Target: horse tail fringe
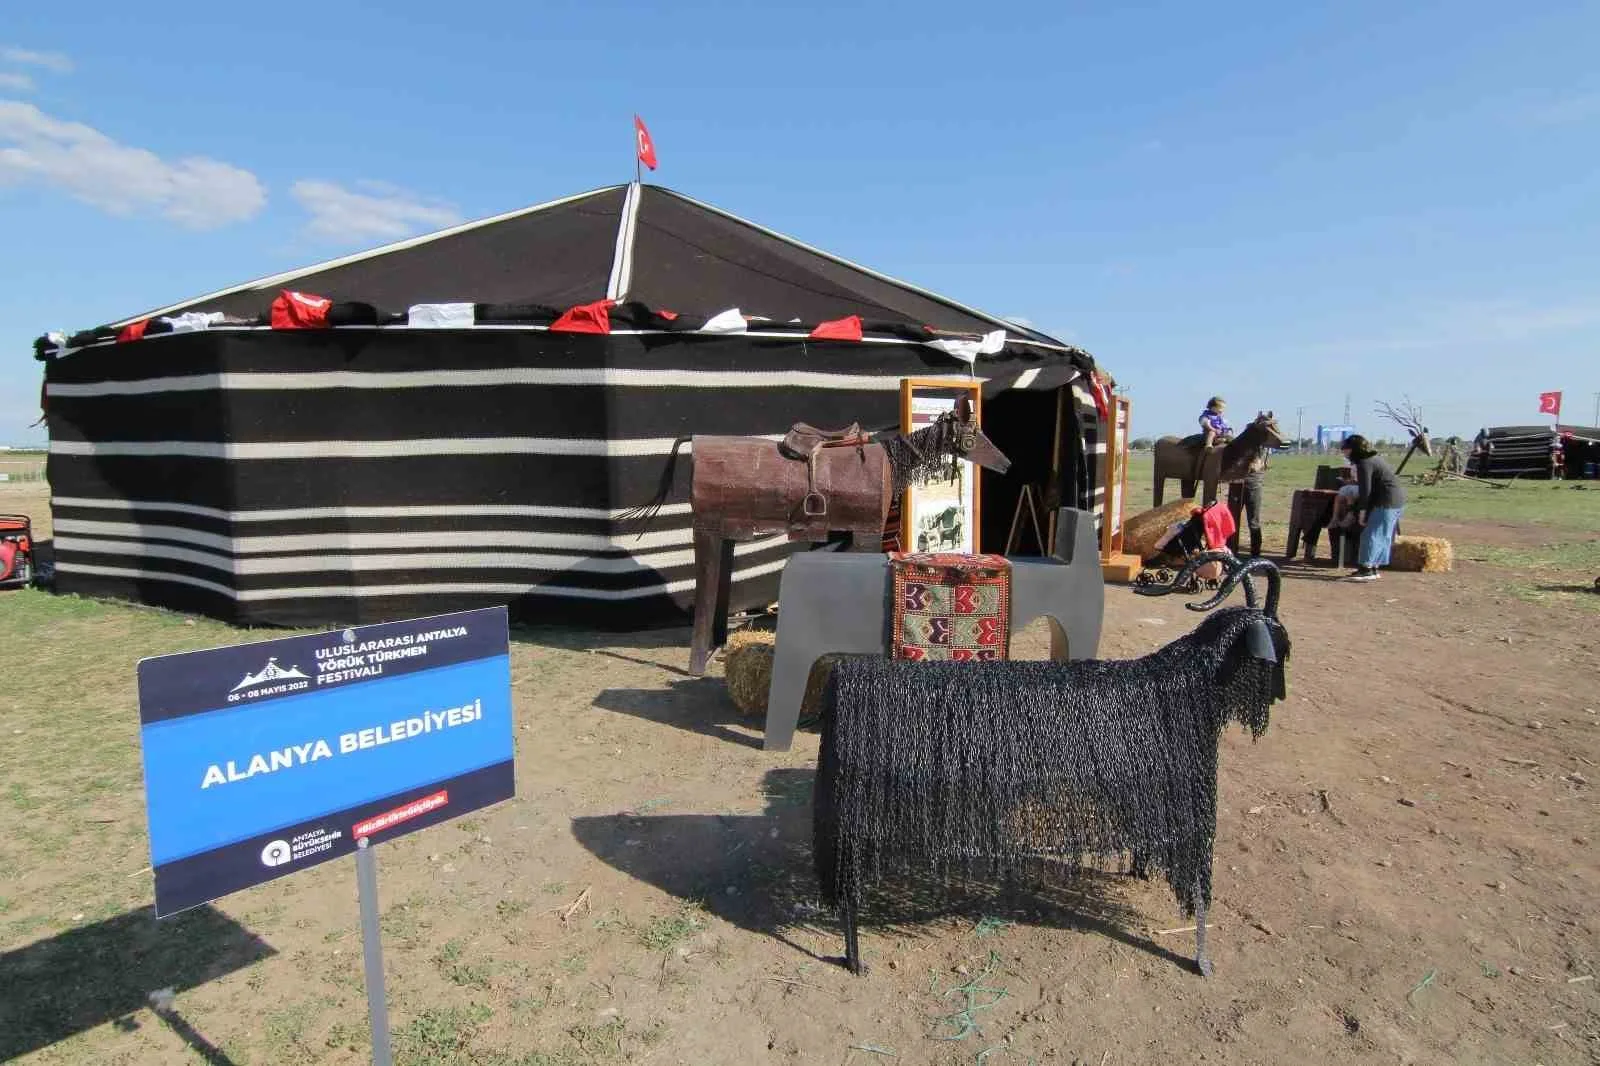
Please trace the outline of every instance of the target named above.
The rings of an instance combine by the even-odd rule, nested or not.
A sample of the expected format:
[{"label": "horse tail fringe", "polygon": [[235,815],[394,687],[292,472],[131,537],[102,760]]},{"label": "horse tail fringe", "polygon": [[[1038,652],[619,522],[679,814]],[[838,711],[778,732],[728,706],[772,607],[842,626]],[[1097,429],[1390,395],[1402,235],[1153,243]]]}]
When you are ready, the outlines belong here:
[{"label": "horse tail fringe", "polygon": [[675,440],[662,473],[656,495],[646,503],[623,511],[617,517],[626,532],[637,532],[638,536],[642,537],[672,493],[679,452],[683,445],[689,442],[690,437],[680,437]]}]

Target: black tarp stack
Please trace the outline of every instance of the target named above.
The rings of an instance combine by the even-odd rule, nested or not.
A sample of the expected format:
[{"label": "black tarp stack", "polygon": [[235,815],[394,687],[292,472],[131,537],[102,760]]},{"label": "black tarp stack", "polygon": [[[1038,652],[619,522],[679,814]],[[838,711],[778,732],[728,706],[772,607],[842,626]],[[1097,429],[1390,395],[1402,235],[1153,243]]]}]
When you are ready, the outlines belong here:
[{"label": "black tarp stack", "polygon": [[1486,427],[1475,438],[1465,472],[1470,476],[1488,479],[1524,478],[1551,479],[1555,472],[1553,458],[1559,443],[1561,454],[1561,473],[1568,480],[1600,478],[1600,428],[1565,425]]}]

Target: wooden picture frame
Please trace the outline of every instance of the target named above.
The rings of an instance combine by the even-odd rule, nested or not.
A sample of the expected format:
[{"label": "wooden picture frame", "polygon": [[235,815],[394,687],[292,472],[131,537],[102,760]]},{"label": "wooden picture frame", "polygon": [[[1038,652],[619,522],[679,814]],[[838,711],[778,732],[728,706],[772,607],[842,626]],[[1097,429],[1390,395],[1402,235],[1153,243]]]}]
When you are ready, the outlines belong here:
[{"label": "wooden picture frame", "polygon": [[[958,481],[906,487],[900,502],[900,550],[904,552],[947,551],[974,554],[981,553],[981,478],[977,466],[966,460],[956,460]],[[982,381],[965,382],[942,379],[905,378],[900,381],[901,433],[909,434],[929,424],[941,412],[951,410],[963,394],[971,400],[976,424],[982,425]],[[945,514],[953,508],[954,515]]]},{"label": "wooden picture frame", "polygon": [[1129,462],[1129,436],[1131,428],[1131,402],[1126,396],[1111,394],[1107,421],[1104,469],[1105,503],[1101,539],[1102,557],[1107,560],[1121,553],[1123,545],[1123,530],[1127,497],[1127,473]]}]

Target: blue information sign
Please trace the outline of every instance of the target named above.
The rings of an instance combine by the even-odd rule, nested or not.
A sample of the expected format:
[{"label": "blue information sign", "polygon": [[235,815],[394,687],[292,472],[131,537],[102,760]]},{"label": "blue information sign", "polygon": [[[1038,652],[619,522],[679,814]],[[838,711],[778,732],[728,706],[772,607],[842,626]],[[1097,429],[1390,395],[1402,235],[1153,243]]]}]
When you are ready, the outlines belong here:
[{"label": "blue information sign", "polygon": [[158,918],[353,852],[362,837],[375,844],[514,796],[514,771],[507,612],[500,607],[140,660],[137,668],[149,838]]}]

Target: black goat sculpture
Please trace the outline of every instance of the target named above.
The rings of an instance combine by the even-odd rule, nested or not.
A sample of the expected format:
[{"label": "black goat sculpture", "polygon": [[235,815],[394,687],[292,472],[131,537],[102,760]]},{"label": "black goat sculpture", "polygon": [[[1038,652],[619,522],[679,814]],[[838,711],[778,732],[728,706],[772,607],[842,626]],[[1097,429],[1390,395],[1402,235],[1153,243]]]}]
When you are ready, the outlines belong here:
[{"label": "black goat sculpture", "polygon": [[[1205,561],[1223,561],[1228,573],[1214,597],[1190,608],[1209,611],[1244,581],[1247,604],[1210,613],[1192,632],[1141,659],[924,663],[863,656],[836,663],[826,693],[814,812],[814,856],[823,899],[842,915],[848,968],[862,973],[856,924],[866,890],[886,869],[948,882],[967,876],[1060,876],[1079,864],[1107,865],[1129,856],[1133,873],[1162,869],[1185,914],[1196,918],[1196,966],[1208,977],[1213,970],[1205,949],[1206,908],[1210,903],[1219,739],[1228,721],[1237,721],[1258,738],[1267,728],[1270,705],[1285,696],[1290,637],[1276,616],[1280,576],[1274,564],[1210,551],[1192,557],[1172,583],[1146,594],[1166,594]],[[1250,573],[1264,573],[1270,583],[1265,609],[1257,606]]]}]

